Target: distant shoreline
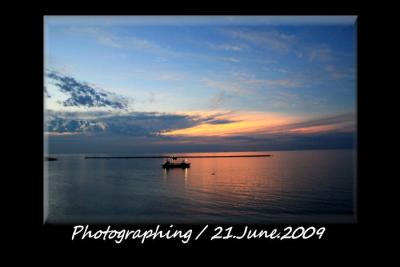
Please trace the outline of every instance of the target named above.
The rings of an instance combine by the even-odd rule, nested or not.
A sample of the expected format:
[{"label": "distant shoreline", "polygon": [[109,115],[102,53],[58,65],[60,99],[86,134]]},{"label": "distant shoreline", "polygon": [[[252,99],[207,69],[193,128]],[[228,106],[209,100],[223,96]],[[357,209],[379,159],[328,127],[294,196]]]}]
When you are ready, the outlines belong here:
[{"label": "distant shoreline", "polygon": [[[217,156],[219,155],[213,156],[214,155],[202,156],[190,156],[180,155],[174,156],[173,157],[180,158],[224,158],[243,157],[270,157],[273,155],[268,154],[266,155],[227,155],[221,156],[223,155]],[[86,156],[85,159],[129,159],[148,158],[167,158],[172,156]]]}]

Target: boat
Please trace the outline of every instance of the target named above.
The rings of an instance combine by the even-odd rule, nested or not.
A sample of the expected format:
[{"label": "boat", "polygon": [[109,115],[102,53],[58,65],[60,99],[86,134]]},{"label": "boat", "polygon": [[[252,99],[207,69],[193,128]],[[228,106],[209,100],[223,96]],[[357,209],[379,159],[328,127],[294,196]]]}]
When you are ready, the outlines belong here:
[{"label": "boat", "polygon": [[178,162],[177,159],[177,157],[172,157],[167,159],[166,159],[162,165],[162,168],[166,169],[175,168],[184,168],[182,169],[190,168],[190,163],[185,159],[181,161]]}]

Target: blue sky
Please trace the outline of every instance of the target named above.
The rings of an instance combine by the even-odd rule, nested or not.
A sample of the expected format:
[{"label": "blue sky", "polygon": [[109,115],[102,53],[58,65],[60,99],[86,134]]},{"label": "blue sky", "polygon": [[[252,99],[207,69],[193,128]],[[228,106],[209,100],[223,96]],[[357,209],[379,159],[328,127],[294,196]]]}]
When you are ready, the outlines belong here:
[{"label": "blue sky", "polygon": [[[201,118],[213,116],[219,120],[248,122],[216,126],[203,121],[186,128],[166,129],[156,134],[172,137],[193,138],[194,143],[203,136],[235,136],[245,133],[259,136],[274,127],[344,115],[354,116],[356,108],[356,63],[355,17],[265,17],[261,16],[165,17],[45,17],[45,72],[54,72],[64,77],[71,77],[77,81],[126,100],[127,107],[123,112],[127,114],[142,112]],[[47,109],[57,113],[99,111],[83,104],[81,109],[72,109],[57,99],[57,86],[47,79],[45,85],[51,97],[47,101]],[[335,126],[321,124],[316,128],[293,131],[301,134],[312,133],[354,131],[355,120],[348,120]],[[111,115],[122,111],[107,109]],[[272,122],[263,124],[263,118]],[[252,130],[244,131],[247,126]]]}]

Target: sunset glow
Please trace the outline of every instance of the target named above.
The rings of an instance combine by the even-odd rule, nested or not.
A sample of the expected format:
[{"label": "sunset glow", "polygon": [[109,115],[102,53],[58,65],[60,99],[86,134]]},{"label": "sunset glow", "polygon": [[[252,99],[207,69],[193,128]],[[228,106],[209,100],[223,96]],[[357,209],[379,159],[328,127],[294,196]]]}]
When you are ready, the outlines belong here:
[{"label": "sunset glow", "polygon": [[[294,118],[288,116],[270,113],[252,112],[244,112],[242,113],[217,116],[216,119],[223,120],[232,121],[232,122],[221,124],[216,124],[204,123],[193,127],[162,133],[165,135],[180,136],[178,135],[191,136],[226,136],[238,134],[250,134],[255,133],[275,127],[295,122]],[[208,113],[200,115],[205,117]],[[190,113],[194,115],[199,113]]]},{"label": "sunset glow", "polygon": [[56,151],[93,151],[97,152],[142,151],[182,150],[194,152],[198,149],[205,150],[230,150],[234,144],[242,150],[263,149],[284,149],[313,147],[352,147],[356,128],[356,51],[355,16],[294,17],[286,16],[163,16],[91,17],[45,16],[45,76],[44,93],[46,114],[44,131],[49,138],[50,148]]}]

